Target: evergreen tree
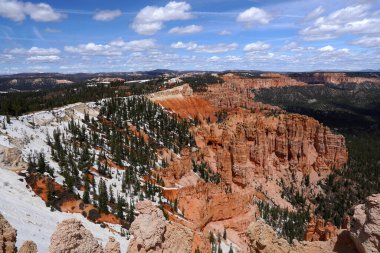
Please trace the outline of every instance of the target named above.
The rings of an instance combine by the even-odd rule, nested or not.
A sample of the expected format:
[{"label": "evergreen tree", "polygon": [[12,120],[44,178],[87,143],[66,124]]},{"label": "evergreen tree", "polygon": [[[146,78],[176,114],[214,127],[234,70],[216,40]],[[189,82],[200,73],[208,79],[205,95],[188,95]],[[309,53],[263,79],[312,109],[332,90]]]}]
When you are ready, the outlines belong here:
[{"label": "evergreen tree", "polygon": [[84,187],[83,200],[85,204],[89,204],[90,202],[90,198],[89,191],[90,189],[89,180],[87,176],[85,176],[85,182]]},{"label": "evergreen tree", "polygon": [[102,212],[107,213],[109,212],[108,207],[108,198],[107,187],[105,181],[101,178],[99,182],[98,189],[98,200],[99,210]]}]

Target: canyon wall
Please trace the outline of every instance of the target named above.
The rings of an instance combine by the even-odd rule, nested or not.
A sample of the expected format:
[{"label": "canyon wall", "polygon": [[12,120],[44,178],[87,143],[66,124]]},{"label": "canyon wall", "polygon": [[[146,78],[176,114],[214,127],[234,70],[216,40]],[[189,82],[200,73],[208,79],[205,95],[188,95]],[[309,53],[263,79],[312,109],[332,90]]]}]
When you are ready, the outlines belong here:
[{"label": "canyon wall", "polygon": [[316,73],[300,75],[297,75],[297,77],[293,77],[297,80],[307,83],[334,84],[340,84],[349,83],[358,84],[367,83],[380,84],[380,80],[379,76],[375,75],[371,77],[351,76],[341,72],[318,72]]}]

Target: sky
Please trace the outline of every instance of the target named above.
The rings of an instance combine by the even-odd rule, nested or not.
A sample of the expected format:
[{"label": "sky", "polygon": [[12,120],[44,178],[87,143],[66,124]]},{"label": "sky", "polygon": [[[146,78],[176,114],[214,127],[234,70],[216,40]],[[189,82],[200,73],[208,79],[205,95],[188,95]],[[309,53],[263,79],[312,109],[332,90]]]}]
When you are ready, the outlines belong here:
[{"label": "sky", "polygon": [[64,73],[138,71],[158,69],[189,70],[248,70],[283,71],[347,70],[380,69],[380,1],[370,0],[197,0],[178,1],[88,0],[71,1],[53,0],[35,0],[31,1],[13,0],[0,0],[0,74],[28,72],[60,72]]}]

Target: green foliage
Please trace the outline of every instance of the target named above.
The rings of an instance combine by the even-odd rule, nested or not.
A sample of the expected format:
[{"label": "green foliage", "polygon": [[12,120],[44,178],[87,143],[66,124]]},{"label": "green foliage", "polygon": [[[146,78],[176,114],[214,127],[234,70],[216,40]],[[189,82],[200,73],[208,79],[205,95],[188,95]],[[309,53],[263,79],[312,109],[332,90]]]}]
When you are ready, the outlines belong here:
[{"label": "green foliage", "polygon": [[[115,91],[118,89],[100,85],[93,87],[88,87],[82,84],[67,86],[60,88],[56,88],[48,90],[40,91],[12,92],[4,94],[0,94],[0,115],[8,115],[19,116],[28,112],[42,110],[48,110],[65,105],[78,102],[84,102],[93,101],[104,98],[115,96]],[[122,95],[126,94],[126,90],[118,90],[118,95]]]},{"label": "green foliage", "polygon": [[372,194],[380,192],[380,151],[380,132],[370,132],[368,133],[358,133],[354,135],[346,134],[346,142],[349,153],[349,161],[346,167],[339,170],[335,170],[321,185],[324,193],[317,196],[314,201],[318,206],[315,212],[320,215],[325,219],[332,219],[335,225],[340,226],[344,215],[350,211],[353,206],[363,202],[366,197]]},{"label": "green foliage", "polygon": [[198,75],[189,77],[185,77],[181,78],[184,82],[190,84],[190,85],[193,90],[194,91],[199,92],[203,91],[207,91],[207,87],[210,83],[211,84],[223,83],[224,81],[223,79],[217,76],[210,74],[204,74],[202,75]]},{"label": "green foliage", "polygon": [[47,173],[51,176],[53,176],[53,169],[50,167],[45,158],[45,154],[42,152],[39,153],[35,155],[33,155],[29,154],[28,159],[28,170],[30,171],[34,171],[38,172],[42,174]]},{"label": "green foliage", "polygon": [[199,175],[205,182],[209,182],[217,184],[220,183],[221,179],[220,175],[217,173],[213,172],[207,163],[203,161],[199,163],[196,163],[193,159],[192,162],[192,167],[193,171]]},{"label": "green foliage", "polygon": [[109,212],[108,207],[108,200],[109,200],[106,183],[105,183],[103,179],[101,177],[98,187],[98,200],[99,210],[102,212],[107,213]]},{"label": "green foliage", "polygon": [[274,228],[277,233],[291,243],[293,239],[302,240],[305,232],[307,222],[309,218],[309,214],[308,210],[300,210],[296,212],[289,212],[288,209],[284,209],[276,206],[271,206],[267,203],[259,201],[257,204],[259,208],[261,218],[265,220],[267,224]]}]

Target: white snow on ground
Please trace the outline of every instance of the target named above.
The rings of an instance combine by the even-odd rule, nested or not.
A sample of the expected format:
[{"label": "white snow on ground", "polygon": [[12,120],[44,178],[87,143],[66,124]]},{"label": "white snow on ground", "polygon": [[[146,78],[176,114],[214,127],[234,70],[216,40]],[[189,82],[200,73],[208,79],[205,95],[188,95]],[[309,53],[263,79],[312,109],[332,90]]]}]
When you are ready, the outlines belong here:
[{"label": "white snow on ground", "polygon": [[224,240],[222,240],[220,246],[222,250],[223,253],[229,253],[230,248],[231,246],[234,253],[235,253],[239,251],[239,249],[236,244],[232,243],[231,241],[227,239],[226,241]]},{"label": "white snow on ground", "polygon": [[3,135],[2,134],[0,131],[0,145],[8,148],[12,148],[13,146],[9,141],[7,136]]},{"label": "white snow on ground", "polygon": [[[114,236],[121,245],[121,252],[126,252],[129,241],[125,238],[116,233],[115,234],[106,229],[101,228],[100,225],[92,223],[86,219],[80,214],[76,214],[62,213],[58,211],[51,212],[42,200],[26,187],[26,183],[19,181],[22,177],[11,171],[5,170],[0,168],[0,211],[9,222],[17,231],[17,242],[16,246],[20,247],[25,240],[33,240],[37,244],[39,253],[46,252],[50,243],[50,239],[52,234],[55,230],[58,223],[67,218],[75,218],[81,221],[84,226],[105,246],[109,236]],[[118,229],[120,230],[120,225]]]},{"label": "white snow on ground", "polygon": [[[58,223],[67,218],[75,218],[81,221],[94,235],[99,240],[105,245],[109,236],[113,236],[121,243],[121,252],[126,252],[128,244],[127,238],[121,237],[118,233],[114,234],[106,228],[101,228],[100,226],[89,221],[80,214],[76,214],[62,213],[58,211],[51,212],[42,200],[26,187],[26,183],[18,180],[22,178],[13,172],[3,169],[0,163],[0,211],[10,223],[18,231],[17,242],[18,247],[26,240],[32,240],[37,243],[39,252],[46,252],[50,242],[50,238]],[[6,124],[6,129],[0,128],[0,145],[7,147],[16,147],[21,150],[23,159],[26,161],[29,154],[43,151],[46,155],[46,159],[55,172],[55,180],[62,185],[63,177],[58,173],[60,170],[58,164],[51,159],[50,148],[46,142],[47,134],[52,135],[54,130],[58,128],[62,131],[68,125],[71,115],[77,120],[85,117],[82,111],[84,106],[95,109],[95,103],[77,103],[50,111],[41,111],[21,116],[17,119],[13,117],[11,119],[11,124]],[[119,225],[107,224],[113,229],[119,232],[122,227]],[[114,179],[106,180],[116,184],[119,188],[121,183]],[[4,120],[4,116],[0,116],[1,122]]]}]

